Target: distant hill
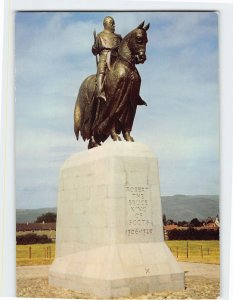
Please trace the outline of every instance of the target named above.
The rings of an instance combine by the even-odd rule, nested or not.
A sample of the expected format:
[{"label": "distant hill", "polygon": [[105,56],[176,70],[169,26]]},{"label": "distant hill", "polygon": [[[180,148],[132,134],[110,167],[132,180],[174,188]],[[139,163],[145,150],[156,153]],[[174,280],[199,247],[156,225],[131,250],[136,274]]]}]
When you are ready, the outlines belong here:
[{"label": "distant hill", "polygon": [[219,195],[175,195],[173,196],[162,196],[162,210],[166,215],[166,219],[172,219],[175,221],[180,221],[184,220],[186,221],[190,221],[194,218],[198,218],[200,220],[210,217],[214,218],[219,212]]},{"label": "distant hill", "polygon": [[41,216],[42,214],[46,214],[47,212],[51,212],[56,213],[57,209],[55,208],[40,208],[38,209],[16,209],[16,223],[31,223],[35,221],[36,221],[37,217]]},{"label": "distant hill", "polygon": [[[210,217],[215,217],[219,212],[219,196],[215,195],[176,195],[172,196],[161,196],[162,204],[162,209],[167,219],[172,219],[175,221],[180,221],[184,220],[189,221],[196,217],[201,220]],[[16,222],[21,223],[34,222],[37,218],[39,216],[48,212],[52,212],[56,213],[56,208],[42,208],[38,209],[16,209]]]}]

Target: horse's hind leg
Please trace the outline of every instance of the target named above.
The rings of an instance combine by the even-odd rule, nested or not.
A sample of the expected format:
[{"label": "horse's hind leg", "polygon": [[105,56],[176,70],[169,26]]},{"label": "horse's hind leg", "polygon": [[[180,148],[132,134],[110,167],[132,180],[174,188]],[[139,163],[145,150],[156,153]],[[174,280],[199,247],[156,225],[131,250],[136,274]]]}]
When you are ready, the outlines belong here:
[{"label": "horse's hind leg", "polygon": [[123,134],[123,136],[125,140],[130,142],[134,142],[134,140],[132,136],[130,135],[130,131],[124,131]]},{"label": "horse's hind leg", "polygon": [[121,141],[121,140],[120,136],[116,133],[115,127],[114,126],[111,130],[111,137],[113,140],[114,141]]}]

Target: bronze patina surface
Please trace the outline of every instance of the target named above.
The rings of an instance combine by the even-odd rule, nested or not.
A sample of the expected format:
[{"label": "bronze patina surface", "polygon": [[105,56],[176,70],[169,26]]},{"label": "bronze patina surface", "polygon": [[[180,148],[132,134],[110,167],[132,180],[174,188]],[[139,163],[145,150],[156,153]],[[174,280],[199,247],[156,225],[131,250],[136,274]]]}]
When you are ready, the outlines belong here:
[{"label": "bronze patina surface", "polygon": [[[126,141],[134,141],[130,133],[132,129],[137,107],[139,105],[147,105],[145,101],[140,97],[140,92],[141,78],[135,64],[145,63],[146,57],[147,31],[149,27],[142,22],[138,27],[130,32],[122,40],[120,35],[115,34],[115,24],[113,18],[107,16],[104,20],[105,25],[107,17],[107,27],[110,28],[109,33],[105,30],[96,36],[92,51],[94,55],[99,55],[99,59],[97,69],[97,75],[91,75],[84,80],[80,87],[74,111],[74,129],[77,140],[80,133],[84,140],[89,140],[88,148],[98,146],[110,136],[115,141],[121,141],[120,134],[122,133]],[[99,75],[103,76],[100,81]],[[106,52],[103,56],[102,52]]]}]

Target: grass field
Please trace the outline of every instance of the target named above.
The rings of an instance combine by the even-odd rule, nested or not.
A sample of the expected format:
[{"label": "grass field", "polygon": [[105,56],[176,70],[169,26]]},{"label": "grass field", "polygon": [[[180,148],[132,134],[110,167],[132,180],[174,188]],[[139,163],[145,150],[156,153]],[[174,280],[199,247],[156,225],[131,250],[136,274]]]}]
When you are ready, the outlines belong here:
[{"label": "grass field", "polygon": [[[219,241],[166,241],[168,246],[177,260],[180,261],[195,262],[208,263],[219,264],[220,260],[219,255]],[[38,244],[34,245],[16,245],[16,262],[17,266],[36,265],[51,264],[55,256],[55,244]]]},{"label": "grass field", "polygon": [[36,244],[32,245],[17,245],[16,248],[16,265],[19,266],[32,265],[36,265],[51,264],[55,256],[55,244]]},{"label": "grass field", "polygon": [[166,241],[167,244],[171,251],[178,261],[196,262],[209,263],[220,264],[220,260],[219,241],[215,240],[211,241]]}]

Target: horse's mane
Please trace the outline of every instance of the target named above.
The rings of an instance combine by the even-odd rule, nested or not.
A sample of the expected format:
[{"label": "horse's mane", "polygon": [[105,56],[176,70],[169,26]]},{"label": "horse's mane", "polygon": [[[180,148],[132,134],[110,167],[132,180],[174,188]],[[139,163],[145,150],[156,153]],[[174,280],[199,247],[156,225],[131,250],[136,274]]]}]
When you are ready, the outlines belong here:
[{"label": "horse's mane", "polygon": [[122,40],[118,49],[118,55],[123,58],[127,61],[132,62],[132,53],[129,47],[129,43],[132,33],[137,29],[135,29],[133,30],[126,35]]}]

